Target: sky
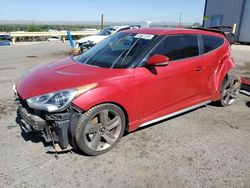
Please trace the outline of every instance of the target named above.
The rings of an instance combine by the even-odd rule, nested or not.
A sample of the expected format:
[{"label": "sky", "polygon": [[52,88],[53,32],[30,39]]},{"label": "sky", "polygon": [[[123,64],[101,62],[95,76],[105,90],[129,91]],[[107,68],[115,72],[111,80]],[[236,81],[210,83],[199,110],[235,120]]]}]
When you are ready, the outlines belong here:
[{"label": "sky", "polygon": [[61,0],[38,0],[40,1],[32,0],[1,0],[0,7],[0,20],[11,20],[44,21],[99,21],[102,13],[104,14],[104,21],[119,22],[139,22],[143,21],[162,22],[178,22],[180,13],[182,14],[182,22],[187,23],[202,22],[205,3],[205,0],[75,0],[71,1]]}]

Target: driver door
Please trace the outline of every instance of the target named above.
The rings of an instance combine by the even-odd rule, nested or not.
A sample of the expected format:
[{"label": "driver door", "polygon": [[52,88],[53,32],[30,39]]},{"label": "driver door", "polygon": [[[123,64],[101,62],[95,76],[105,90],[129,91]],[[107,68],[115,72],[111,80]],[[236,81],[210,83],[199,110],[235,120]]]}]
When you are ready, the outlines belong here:
[{"label": "driver door", "polygon": [[205,96],[206,91],[204,87],[205,78],[203,73],[204,69],[205,61],[206,60],[204,56],[199,56],[198,37],[193,35],[189,36],[182,35],[180,36],[168,36],[156,48],[151,54],[159,54],[168,56],[170,60],[169,64],[166,66],[148,66],[137,68],[135,72],[136,90],[137,94],[138,108],[140,119],[150,120],[186,107],[193,102]]}]

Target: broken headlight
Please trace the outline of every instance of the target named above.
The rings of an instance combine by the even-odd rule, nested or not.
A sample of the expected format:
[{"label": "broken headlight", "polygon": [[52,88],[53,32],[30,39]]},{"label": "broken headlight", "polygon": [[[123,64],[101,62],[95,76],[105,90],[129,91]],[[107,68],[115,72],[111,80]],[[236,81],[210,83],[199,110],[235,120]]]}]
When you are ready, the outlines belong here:
[{"label": "broken headlight", "polygon": [[82,87],[65,90],[57,91],[59,92],[50,93],[43,95],[32,97],[26,100],[29,107],[36,109],[45,110],[49,112],[57,112],[63,110],[75,97],[80,95],[80,94],[84,93],[97,86],[96,82]]}]

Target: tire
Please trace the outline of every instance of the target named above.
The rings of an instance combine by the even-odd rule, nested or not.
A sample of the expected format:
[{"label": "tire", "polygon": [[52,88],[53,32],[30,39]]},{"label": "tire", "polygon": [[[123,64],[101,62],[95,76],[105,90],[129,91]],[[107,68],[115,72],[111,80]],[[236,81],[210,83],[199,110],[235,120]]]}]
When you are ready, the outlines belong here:
[{"label": "tire", "polygon": [[88,155],[94,156],[102,154],[112,149],[120,140],[124,133],[126,125],[126,119],[124,114],[121,108],[113,104],[105,103],[106,104],[101,104],[94,107],[89,110],[81,115],[79,122],[76,127],[74,137],[76,145],[81,151]]},{"label": "tire", "polygon": [[232,105],[235,101],[236,99],[239,95],[240,90],[241,86],[241,83],[239,78],[233,76],[229,76],[228,79],[225,79],[222,86],[222,94],[221,98],[219,102],[220,106],[224,107]]}]

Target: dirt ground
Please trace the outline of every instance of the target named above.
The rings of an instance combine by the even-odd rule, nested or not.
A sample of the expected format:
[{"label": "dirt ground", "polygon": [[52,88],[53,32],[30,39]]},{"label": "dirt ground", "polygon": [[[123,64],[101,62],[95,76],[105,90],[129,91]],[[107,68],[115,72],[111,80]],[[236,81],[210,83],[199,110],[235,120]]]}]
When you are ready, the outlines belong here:
[{"label": "dirt ground", "polygon": [[[23,73],[34,66],[50,62],[68,55],[70,48],[68,43],[54,42],[35,43],[7,47],[0,47],[0,174],[0,187],[127,187],[188,187],[192,188],[199,187],[250,187],[250,97],[241,94],[236,103],[229,107],[223,108],[210,105],[162,122],[153,125],[124,136],[118,145],[111,151],[103,155],[95,157],[84,156],[76,151],[60,154],[57,160],[53,154],[46,153],[47,147],[42,141],[34,135],[22,135],[20,128],[15,122],[16,114],[16,106],[13,101],[12,86]],[[239,46],[232,46],[234,59],[237,64],[236,74],[250,76],[250,46]]]}]

